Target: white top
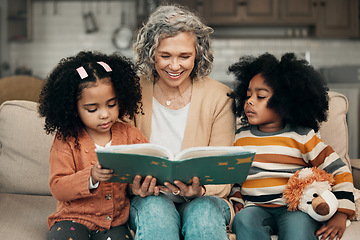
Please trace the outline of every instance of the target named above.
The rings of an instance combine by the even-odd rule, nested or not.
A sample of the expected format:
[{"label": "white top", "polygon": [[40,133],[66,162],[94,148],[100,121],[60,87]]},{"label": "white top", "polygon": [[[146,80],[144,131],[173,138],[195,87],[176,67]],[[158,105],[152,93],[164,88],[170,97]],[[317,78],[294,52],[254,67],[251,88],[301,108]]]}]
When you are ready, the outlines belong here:
[{"label": "white top", "polygon": [[[174,155],[181,151],[186,125],[187,119],[190,103],[183,108],[176,110],[169,109],[162,105],[153,97],[153,107],[151,127],[150,143],[158,144],[163,146],[169,149]],[[181,203],[186,201],[180,196],[176,196],[171,193],[161,192],[167,197],[174,202]]]},{"label": "white top", "polygon": [[190,103],[184,107],[177,110],[169,109],[162,105],[153,97],[153,108],[151,128],[150,143],[158,144],[163,146],[171,150],[174,155],[181,151],[186,125],[187,119]]}]

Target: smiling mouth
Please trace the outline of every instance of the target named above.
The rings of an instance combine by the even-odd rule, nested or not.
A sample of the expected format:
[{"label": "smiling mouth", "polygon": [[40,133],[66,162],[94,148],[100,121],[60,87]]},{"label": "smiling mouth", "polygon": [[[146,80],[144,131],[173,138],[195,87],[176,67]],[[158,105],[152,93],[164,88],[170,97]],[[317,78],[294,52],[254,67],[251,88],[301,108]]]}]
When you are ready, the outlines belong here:
[{"label": "smiling mouth", "polygon": [[166,72],[170,77],[179,77],[183,72],[178,73],[174,73]]}]

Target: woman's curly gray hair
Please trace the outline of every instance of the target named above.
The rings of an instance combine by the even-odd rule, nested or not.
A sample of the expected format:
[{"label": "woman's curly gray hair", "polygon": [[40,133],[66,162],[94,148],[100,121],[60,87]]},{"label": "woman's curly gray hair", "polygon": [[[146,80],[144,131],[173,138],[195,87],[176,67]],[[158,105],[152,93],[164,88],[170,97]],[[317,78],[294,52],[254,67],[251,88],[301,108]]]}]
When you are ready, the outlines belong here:
[{"label": "woman's curly gray hair", "polygon": [[212,69],[213,57],[213,51],[211,47],[211,41],[210,36],[213,32],[212,28],[205,25],[196,14],[181,6],[177,5],[165,5],[157,8],[150,16],[148,20],[139,31],[134,47],[136,55],[135,65],[137,66],[139,73],[148,79],[155,81],[158,75],[155,68],[155,59],[154,54],[160,40],[165,38],[172,37],[182,32],[190,32],[194,33],[196,54],[194,68],[190,76],[193,79],[200,77],[209,75]]}]

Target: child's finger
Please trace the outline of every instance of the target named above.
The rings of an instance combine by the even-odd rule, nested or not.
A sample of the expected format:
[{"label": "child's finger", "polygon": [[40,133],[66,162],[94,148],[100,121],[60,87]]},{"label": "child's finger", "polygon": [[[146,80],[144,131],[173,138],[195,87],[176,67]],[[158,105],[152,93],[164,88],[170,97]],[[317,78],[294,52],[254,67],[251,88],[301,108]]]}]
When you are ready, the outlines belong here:
[{"label": "child's finger", "polygon": [[134,177],[132,189],[136,191],[138,191],[140,189],[141,181],[141,176],[139,175],[137,175]]}]

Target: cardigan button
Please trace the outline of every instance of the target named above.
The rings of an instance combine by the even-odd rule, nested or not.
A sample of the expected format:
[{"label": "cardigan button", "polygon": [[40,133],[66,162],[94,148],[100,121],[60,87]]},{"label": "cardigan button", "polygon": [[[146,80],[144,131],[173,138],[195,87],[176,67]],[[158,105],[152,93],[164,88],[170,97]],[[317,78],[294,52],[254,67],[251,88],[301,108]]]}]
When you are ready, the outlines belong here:
[{"label": "cardigan button", "polygon": [[109,193],[105,195],[105,198],[106,200],[110,200],[112,197],[110,193]]}]

